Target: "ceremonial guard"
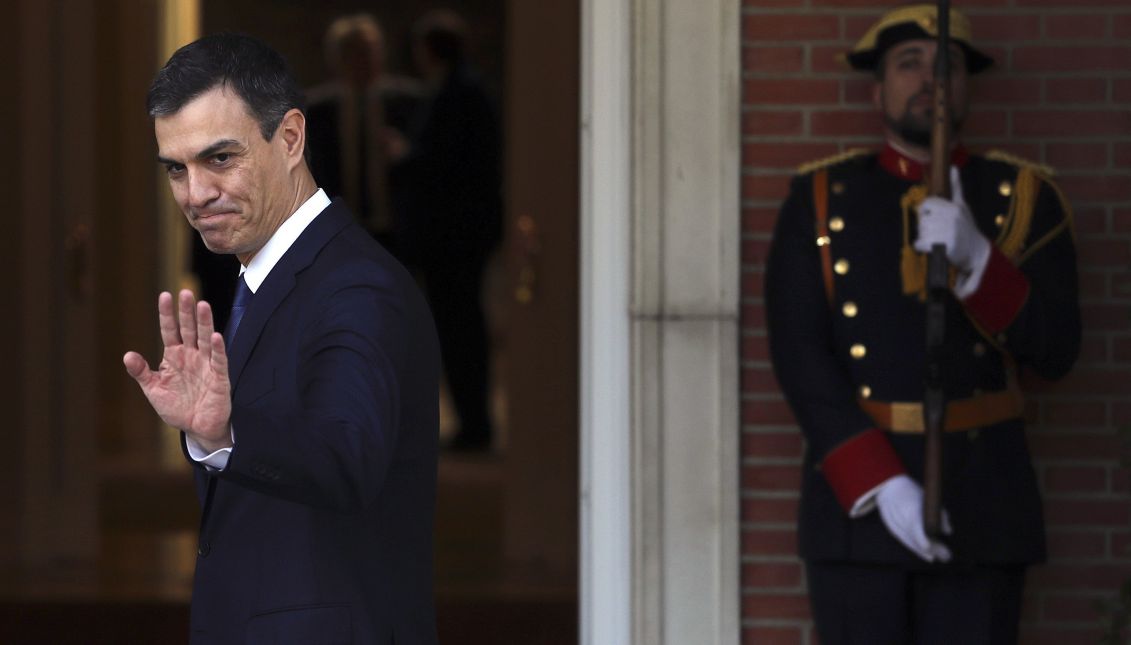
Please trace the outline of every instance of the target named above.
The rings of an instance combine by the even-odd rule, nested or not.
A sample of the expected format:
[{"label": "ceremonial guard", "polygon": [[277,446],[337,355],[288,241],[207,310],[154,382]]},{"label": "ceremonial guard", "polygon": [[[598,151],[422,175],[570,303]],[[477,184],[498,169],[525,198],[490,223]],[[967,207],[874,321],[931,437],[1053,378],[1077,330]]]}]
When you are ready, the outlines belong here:
[{"label": "ceremonial guard", "polygon": [[[1080,334],[1072,213],[1047,168],[998,152],[970,153],[957,138],[968,109],[966,80],[994,63],[974,46],[968,19],[950,11],[953,147],[950,155],[952,199],[926,196],[937,9],[931,4],[894,9],[874,25],[845,58],[853,68],[875,74],[874,103],[884,116],[885,145],[878,151],[852,151],[804,166],[793,181],[777,221],[766,274],[769,341],[776,375],[806,439],[799,518],[800,554],[805,561],[812,609],[822,645],[930,643],[996,645],[1016,642],[1025,567],[1046,557],[1042,505],[1023,425],[1024,402],[1016,380],[1021,367],[1049,380],[1064,376],[1077,358]],[[944,383],[947,401],[941,476],[944,537],[930,537],[923,528],[925,312],[926,250],[943,244],[951,267],[951,288],[946,302]]]}]

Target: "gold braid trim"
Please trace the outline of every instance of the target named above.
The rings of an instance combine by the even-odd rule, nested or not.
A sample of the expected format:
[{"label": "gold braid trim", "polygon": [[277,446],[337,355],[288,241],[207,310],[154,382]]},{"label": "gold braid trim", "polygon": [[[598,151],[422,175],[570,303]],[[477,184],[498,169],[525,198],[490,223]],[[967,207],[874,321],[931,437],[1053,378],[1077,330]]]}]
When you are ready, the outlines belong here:
[{"label": "gold braid trim", "polygon": [[[909,189],[901,198],[901,203],[903,222],[903,242],[901,252],[901,270],[902,288],[904,295],[916,295],[921,302],[925,302],[927,294],[926,276],[928,269],[928,254],[917,252],[910,241],[910,222],[911,214],[928,195],[928,188],[923,184],[917,184]],[[953,286],[957,277],[957,271],[952,266],[949,270],[949,284]]]},{"label": "gold braid trim", "polygon": [[998,161],[1022,168],[1029,168],[1040,174],[1050,178],[1055,175],[1055,170],[1050,166],[1031,161],[999,149],[992,149],[985,152],[984,157],[990,160]]},{"label": "gold braid trim", "polygon": [[[999,150],[991,150],[986,153],[986,158],[1011,164],[1019,168],[1008,216],[996,243],[1006,256],[1019,266],[1041,248],[1046,245],[1067,229],[1075,242],[1074,212],[1058,185],[1050,179],[1056,172],[1049,166],[1036,163]],[[1055,193],[1064,214],[1064,219],[1034,243],[1025,244],[1031,230],[1032,219],[1042,183],[1046,183]]]},{"label": "gold braid trim", "polygon": [[905,295],[918,294],[921,299],[925,299],[927,262],[926,255],[917,252],[910,243],[910,213],[928,196],[926,185],[919,184],[911,187],[901,198],[903,233],[903,240],[901,252],[901,267],[902,289]]},{"label": "gold braid trim", "polygon": [[1024,247],[1030,232],[1032,217],[1040,185],[1039,181],[1031,167],[1023,166],[1019,170],[1010,204],[1008,218],[995,243],[1007,257],[1016,262]]},{"label": "gold braid trim", "polygon": [[805,174],[823,168],[857,157],[867,154],[872,151],[866,148],[853,148],[846,151],[802,164],[796,168],[797,174]]},{"label": "gold braid trim", "polygon": [[1026,261],[1031,255],[1050,242],[1067,228],[1075,245],[1076,239],[1074,221],[1074,213],[1070,205],[1065,198],[1059,187],[1055,183],[1048,181],[1049,186],[1053,188],[1061,205],[1065,218],[1041,238],[1026,248],[1017,261],[1018,266]]}]

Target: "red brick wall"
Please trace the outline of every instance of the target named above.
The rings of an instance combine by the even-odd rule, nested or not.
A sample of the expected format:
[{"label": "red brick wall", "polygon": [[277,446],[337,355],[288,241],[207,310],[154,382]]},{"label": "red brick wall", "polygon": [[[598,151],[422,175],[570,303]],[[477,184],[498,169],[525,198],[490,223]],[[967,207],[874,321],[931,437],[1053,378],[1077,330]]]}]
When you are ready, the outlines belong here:
[{"label": "red brick wall", "polygon": [[[978,42],[998,59],[998,67],[974,82],[973,115],[965,138],[972,148],[1000,147],[1057,168],[1061,186],[1075,207],[1084,321],[1083,354],[1072,375],[1056,385],[1029,383],[1031,439],[1044,489],[1050,541],[1050,562],[1031,571],[1023,624],[1025,645],[1096,642],[1100,633],[1094,601],[1112,597],[1121,581],[1131,576],[1131,475],[1119,465],[1118,426],[1131,426],[1131,124],[1131,0],[959,0],[952,3],[971,17]],[[777,388],[767,357],[761,282],[771,229],[793,168],[801,162],[855,146],[876,144],[880,124],[869,103],[869,80],[840,67],[833,55],[850,47],[878,15],[897,3],[874,0],[744,0],[742,21],[743,113],[743,351],[742,596],[744,645],[811,645],[817,642],[809,620],[803,573],[795,551],[795,522],[801,443],[798,429]]]}]

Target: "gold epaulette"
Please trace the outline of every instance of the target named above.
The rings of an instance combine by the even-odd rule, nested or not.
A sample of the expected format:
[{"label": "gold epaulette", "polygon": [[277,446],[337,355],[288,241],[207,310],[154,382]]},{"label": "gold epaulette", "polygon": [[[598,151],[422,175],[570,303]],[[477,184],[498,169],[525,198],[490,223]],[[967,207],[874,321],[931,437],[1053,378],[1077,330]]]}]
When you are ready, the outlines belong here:
[{"label": "gold epaulette", "polygon": [[[1017,264],[1022,264],[1038,250],[1066,229],[1075,238],[1072,208],[1052,178],[1056,171],[1049,166],[1033,162],[1004,151],[995,149],[984,153],[987,159],[1006,163],[1017,168],[1008,215],[995,242],[1002,252]],[[1030,240],[1034,208],[1043,182],[1055,192],[1064,214],[1063,220],[1055,225],[1039,239]]]},{"label": "gold epaulette", "polygon": [[834,165],[853,158],[868,154],[871,150],[864,148],[853,148],[830,156],[805,163],[798,166],[796,170],[797,174],[805,174],[830,166]]},{"label": "gold epaulette", "polygon": [[984,154],[985,158],[1010,164],[1019,167],[1028,168],[1049,179],[1055,175],[1055,170],[1050,166],[1031,161],[999,149],[993,149],[988,151]]}]

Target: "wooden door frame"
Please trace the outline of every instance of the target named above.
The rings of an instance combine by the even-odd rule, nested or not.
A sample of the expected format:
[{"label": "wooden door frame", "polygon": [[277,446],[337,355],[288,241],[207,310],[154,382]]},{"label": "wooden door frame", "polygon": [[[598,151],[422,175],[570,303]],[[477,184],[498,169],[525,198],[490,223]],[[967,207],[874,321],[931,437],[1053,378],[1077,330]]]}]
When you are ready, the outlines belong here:
[{"label": "wooden door frame", "polygon": [[740,109],[739,0],[582,0],[581,253],[581,643],[605,643],[733,645],[739,642],[738,370]]},{"label": "wooden door frame", "polygon": [[15,419],[8,443],[14,458],[5,479],[14,506],[6,511],[13,534],[5,538],[12,548],[0,558],[0,565],[23,569],[31,578],[55,570],[88,572],[98,549],[96,526],[96,440],[87,412],[93,408],[92,370],[95,341],[93,318],[97,281],[90,269],[95,177],[94,112],[87,107],[94,103],[94,35],[88,28],[94,17],[94,3],[84,0],[48,4],[21,0],[9,12],[18,28],[17,93],[14,99],[15,154],[19,160],[15,201],[21,214],[15,291],[11,311],[19,317],[18,353],[11,369],[20,375],[21,389],[12,414]]}]

